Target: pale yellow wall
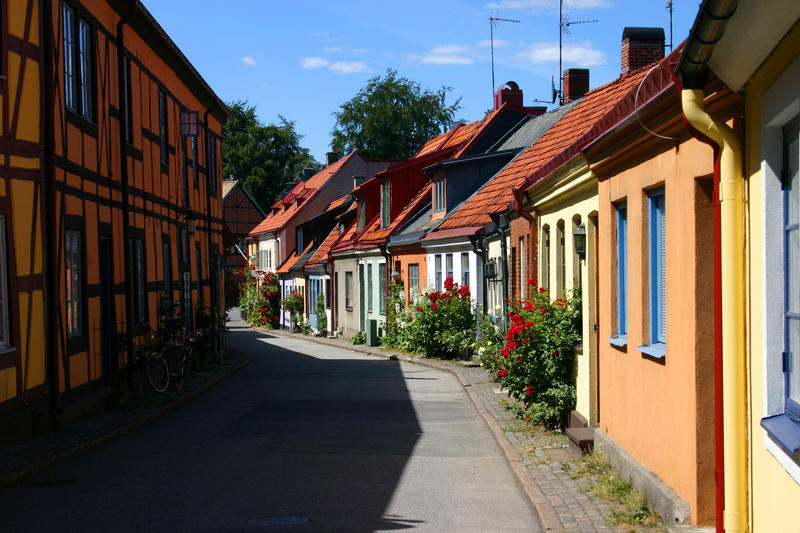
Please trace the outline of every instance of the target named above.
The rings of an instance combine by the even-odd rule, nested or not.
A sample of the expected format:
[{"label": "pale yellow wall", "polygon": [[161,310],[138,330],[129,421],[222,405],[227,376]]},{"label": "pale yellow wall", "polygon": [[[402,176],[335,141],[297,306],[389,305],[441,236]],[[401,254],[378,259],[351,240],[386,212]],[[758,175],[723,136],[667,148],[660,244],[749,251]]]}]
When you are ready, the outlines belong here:
[{"label": "pale yellow wall", "polygon": [[[751,503],[750,515],[751,531],[756,533],[765,532],[796,531],[800,528],[800,507],[794,504],[800,501],[800,484],[767,448],[769,440],[760,424],[760,419],[772,413],[767,413],[765,384],[767,380],[765,350],[766,339],[764,330],[766,309],[764,295],[764,279],[769,273],[764,271],[764,258],[767,252],[764,241],[764,178],[762,171],[761,131],[763,95],[794,61],[800,59],[800,28],[796,25],[746,87],[745,110],[746,135],[745,164],[746,190],[748,195],[746,237],[747,241],[748,307],[748,400],[750,409],[749,434],[750,499]],[[800,88],[795,81],[796,98],[800,98]]]},{"label": "pale yellow wall", "polygon": [[[548,178],[556,182],[554,187],[545,186],[546,192],[534,198],[533,206],[538,216],[539,242],[542,243],[542,226],[547,225],[551,227],[550,272],[551,287],[556,277],[556,270],[558,265],[555,232],[559,220],[563,220],[565,227],[565,254],[566,290],[575,290],[575,279],[580,275],[582,291],[582,352],[576,359],[576,409],[588,420],[590,425],[596,425],[598,420],[596,391],[597,379],[597,354],[593,347],[596,334],[593,326],[597,321],[591,292],[595,287],[591,275],[595,268],[594,254],[588,252],[594,250],[594,243],[590,243],[590,238],[596,234],[589,220],[590,214],[596,216],[598,210],[597,181],[585,164],[567,169],[564,176],[558,175]],[[576,214],[587,229],[587,253],[585,260],[580,260],[574,252],[573,220]],[[552,290],[551,298],[561,297]],[[534,187],[528,194],[536,194]],[[536,279],[544,279],[541,272]],[[544,262],[539,261],[540,272]]]}]

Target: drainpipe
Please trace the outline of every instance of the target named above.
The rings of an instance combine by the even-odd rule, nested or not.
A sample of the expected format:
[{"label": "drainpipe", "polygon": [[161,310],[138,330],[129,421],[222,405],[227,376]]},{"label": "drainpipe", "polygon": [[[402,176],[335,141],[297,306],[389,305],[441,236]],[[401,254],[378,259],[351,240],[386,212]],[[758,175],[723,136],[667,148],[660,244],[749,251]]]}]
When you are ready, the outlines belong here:
[{"label": "drainpipe", "polygon": [[742,151],[738,137],[730,127],[708,114],[703,105],[703,91],[699,89],[682,89],[681,96],[684,117],[694,129],[714,142],[720,148],[719,165],[720,184],[719,195],[721,218],[721,262],[723,411],[725,489],[725,508],[723,518],[723,526],[727,532],[745,532],[747,525],[746,477],[745,347],[744,330],[744,265]]},{"label": "drainpipe", "polygon": [[[120,172],[122,203],[123,257],[124,257],[125,281],[126,330],[130,334],[133,324],[133,318],[130,311],[133,299],[132,286],[131,258],[129,240],[129,190],[127,162],[127,144],[126,140],[127,122],[127,113],[124,108],[125,96],[125,82],[124,75],[125,69],[123,27],[135,13],[138,6],[138,0],[130,0],[130,11],[118,21],[116,29],[116,37],[118,80],[119,128]],[[131,335],[126,335],[127,341],[128,366],[130,367],[133,350],[133,343]]]},{"label": "drainpipe", "polygon": [[42,4],[44,22],[40,30],[40,42],[44,50],[43,84],[44,88],[44,159],[43,166],[46,171],[43,186],[43,227],[47,229],[43,233],[44,244],[43,249],[43,269],[45,281],[44,302],[46,311],[44,316],[46,336],[44,340],[47,365],[48,392],[51,408],[59,415],[63,413],[63,409],[59,389],[59,360],[58,339],[63,338],[59,326],[58,276],[58,232],[56,214],[56,192],[54,146],[55,148],[55,131],[54,118],[55,94],[52,83],[48,82],[54,74],[54,66],[52,34],[52,2],[47,1]]},{"label": "drainpipe", "polygon": [[514,202],[513,207],[515,211],[533,227],[534,223],[534,218],[523,208],[525,197],[525,191],[516,188],[512,188],[512,193],[514,198]]}]

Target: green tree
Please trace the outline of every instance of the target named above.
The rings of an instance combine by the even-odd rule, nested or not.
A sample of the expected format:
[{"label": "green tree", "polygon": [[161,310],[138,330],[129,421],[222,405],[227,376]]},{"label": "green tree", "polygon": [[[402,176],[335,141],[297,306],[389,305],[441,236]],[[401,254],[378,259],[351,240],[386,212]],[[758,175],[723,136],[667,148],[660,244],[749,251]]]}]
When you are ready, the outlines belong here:
[{"label": "green tree", "polygon": [[323,167],[310,155],[310,151],[299,144],[303,137],[294,130],[295,123],[279,115],[280,123],[264,125],[257,119],[255,106],[248,105],[247,101],[235,101],[227,104],[233,116],[224,124],[222,138],[223,177],[240,180],[264,209],[269,208],[286,183],[301,174],[303,168],[312,168],[318,170]]},{"label": "green tree", "polygon": [[443,87],[435,92],[421,89],[418,83],[407,78],[398,76],[396,71],[388,68],[385,76],[371,78],[355,97],[340,106],[340,111],[334,113],[336,123],[332,132],[331,146],[335,152],[348,153],[356,149],[368,158],[410,158],[430,139],[453,127],[457,122],[454,117],[460,106],[460,98],[448,106],[445,101],[447,93],[453,89]]}]

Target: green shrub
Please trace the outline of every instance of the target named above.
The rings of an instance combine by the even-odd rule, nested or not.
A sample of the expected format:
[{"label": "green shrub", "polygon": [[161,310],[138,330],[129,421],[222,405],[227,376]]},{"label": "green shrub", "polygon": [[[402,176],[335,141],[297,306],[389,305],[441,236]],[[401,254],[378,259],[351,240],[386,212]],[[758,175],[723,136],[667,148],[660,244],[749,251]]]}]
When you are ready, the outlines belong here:
[{"label": "green shrub", "polygon": [[578,298],[567,296],[550,301],[547,291],[528,281],[531,288],[528,299],[512,303],[508,316],[511,323],[505,338],[506,342],[496,358],[486,357],[485,366],[491,368],[496,380],[516,399],[523,404],[525,416],[550,428],[565,424],[567,413],[575,406],[575,387],[573,379],[573,369],[575,358],[575,347],[581,339],[580,326],[580,302]]},{"label": "green shrub", "polygon": [[327,317],[325,307],[325,300],[324,296],[323,291],[319,291],[315,307],[315,313],[317,320],[317,331],[322,335],[326,335],[327,331]]},{"label": "green shrub", "polygon": [[460,287],[454,283],[449,275],[444,283],[445,291],[428,291],[422,299],[411,307],[411,319],[404,329],[404,342],[414,353],[423,353],[430,357],[458,358],[466,355],[475,337],[475,321],[471,306],[469,286]]},{"label": "green shrub", "polygon": [[302,293],[298,292],[292,292],[289,296],[285,297],[282,302],[282,306],[284,310],[289,312],[294,329],[301,330],[303,322],[304,299]]},{"label": "green shrub", "polygon": [[359,331],[359,332],[354,335],[352,339],[352,344],[355,345],[362,345],[366,343],[366,338],[364,334],[364,333]]},{"label": "green shrub", "polygon": [[388,347],[400,349],[404,347],[404,340],[403,331],[405,326],[404,322],[407,315],[404,303],[404,285],[400,276],[394,276],[389,287],[389,292],[386,309],[386,320],[384,329],[385,333],[381,341],[381,345]]},{"label": "green shrub", "polygon": [[280,290],[278,276],[274,273],[266,273],[260,284],[250,275],[248,270],[248,279],[245,283],[240,300],[240,308],[247,312],[247,321],[253,325],[272,329],[277,327],[279,322],[279,300]]}]

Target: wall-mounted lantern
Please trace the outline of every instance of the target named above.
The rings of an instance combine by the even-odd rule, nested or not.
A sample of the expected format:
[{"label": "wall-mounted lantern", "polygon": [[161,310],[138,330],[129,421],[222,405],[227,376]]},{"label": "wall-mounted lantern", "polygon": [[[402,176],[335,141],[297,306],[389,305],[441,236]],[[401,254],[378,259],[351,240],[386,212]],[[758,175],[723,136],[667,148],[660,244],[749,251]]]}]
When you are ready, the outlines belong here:
[{"label": "wall-mounted lantern", "polygon": [[585,259],[586,249],[586,233],[585,226],[582,222],[577,228],[573,234],[574,240],[574,246],[575,252],[581,260]]}]

